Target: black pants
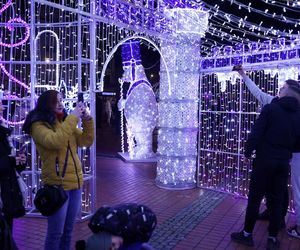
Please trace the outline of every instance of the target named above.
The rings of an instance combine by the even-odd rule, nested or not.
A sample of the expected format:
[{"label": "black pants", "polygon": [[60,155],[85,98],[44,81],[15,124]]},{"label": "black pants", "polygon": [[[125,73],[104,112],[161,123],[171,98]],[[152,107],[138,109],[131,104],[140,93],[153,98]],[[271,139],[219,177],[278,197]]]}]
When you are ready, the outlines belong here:
[{"label": "black pants", "polygon": [[[288,210],[289,202],[289,195],[288,186],[286,186],[285,189],[283,203],[282,218],[283,220],[287,214]],[[269,214],[269,202],[270,201],[266,200],[266,207]]]},{"label": "black pants", "polygon": [[284,199],[287,187],[288,176],[289,168],[289,162],[271,161],[266,161],[259,159],[254,159],[253,164],[253,168],[251,176],[249,189],[248,204],[246,212],[245,222],[244,229],[247,232],[252,233],[255,225],[256,220],[259,210],[260,204],[264,196],[266,196],[268,203],[268,207],[270,214],[270,218],[268,230],[270,236],[276,237],[278,232],[280,228],[280,223],[282,218],[283,204]]},{"label": "black pants", "polygon": [[13,230],[13,218],[12,217],[8,217],[4,216],[7,224],[12,234]]}]

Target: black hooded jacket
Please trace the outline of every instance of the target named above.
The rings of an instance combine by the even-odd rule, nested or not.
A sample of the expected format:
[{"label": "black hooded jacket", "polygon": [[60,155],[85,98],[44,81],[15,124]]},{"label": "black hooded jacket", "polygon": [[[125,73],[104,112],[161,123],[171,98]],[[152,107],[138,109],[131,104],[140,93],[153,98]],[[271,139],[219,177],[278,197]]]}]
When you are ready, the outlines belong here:
[{"label": "black hooded jacket", "polygon": [[298,145],[300,145],[300,106],[297,100],[292,97],[283,97],[281,98],[274,98],[270,104],[264,106],[261,113],[255,123],[252,129],[245,146],[245,156],[250,157],[251,153],[256,150],[256,159],[270,160],[289,161],[292,155],[292,152],[299,151]]},{"label": "black hooded jacket", "polygon": [[21,165],[16,165],[16,161],[14,157],[9,156],[11,152],[11,148],[8,141],[8,137],[11,133],[11,130],[5,127],[0,124],[0,177],[1,197],[3,205],[2,211],[5,217],[10,218],[16,218],[25,215],[25,209],[23,205],[23,198],[19,186],[16,174],[16,170],[20,172],[25,168]]}]

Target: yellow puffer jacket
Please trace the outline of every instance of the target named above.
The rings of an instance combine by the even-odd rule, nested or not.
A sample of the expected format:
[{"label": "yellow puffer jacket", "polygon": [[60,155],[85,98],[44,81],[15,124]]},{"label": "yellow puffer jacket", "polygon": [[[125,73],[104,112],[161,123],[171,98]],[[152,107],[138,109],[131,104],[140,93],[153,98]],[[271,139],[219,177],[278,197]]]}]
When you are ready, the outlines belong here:
[{"label": "yellow puffer jacket", "polygon": [[[41,179],[44,184],[55,185],[63,184],[64,189],[67,190],[77,189],[81,187],[83,182],[83,177],[81,163],[77,153],[77,147],[87,147],[91,146],[94,140],[94,124],[93,119],[82,122],[83,126],[83,131],[77,128],[78,119],[75,115],[70,115],[62,122],[55,121],[57,122],[52,126],[45,122],[34,122],[31,127],[31,135],[36,145],[37,150],[41,158],[42,166],[42,174]],[[68,156],[66,172],[62,183],[61,178],[56,175],[56,159],[58,156],[59,174],[61,177],[65,161],[68,145],[69,141],[70,148]]]}]

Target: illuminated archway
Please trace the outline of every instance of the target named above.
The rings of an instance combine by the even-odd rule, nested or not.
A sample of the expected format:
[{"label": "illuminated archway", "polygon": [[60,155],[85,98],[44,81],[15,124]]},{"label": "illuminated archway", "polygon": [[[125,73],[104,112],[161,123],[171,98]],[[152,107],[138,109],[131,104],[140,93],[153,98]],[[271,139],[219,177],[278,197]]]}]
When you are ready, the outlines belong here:
[{"label": "illuminated archway", "polygon": [[121,45],[130,40],[137,39],[144,40],[151,44],[159,53],[163,62],[167,73],[168,81],[168,92],[170,96],[171,94],[171,82],[168,67],[166,63],[165,59],[159,47],[150,39],[146,37],[140,36],[131,36],[120,41],[113,49],[109,54],[105,62],[101,73],[100,82],[100,83],[96,85],[100,85],[100,92],[103,92],[104,86],[104,78],[107,67],[114,54]]}]

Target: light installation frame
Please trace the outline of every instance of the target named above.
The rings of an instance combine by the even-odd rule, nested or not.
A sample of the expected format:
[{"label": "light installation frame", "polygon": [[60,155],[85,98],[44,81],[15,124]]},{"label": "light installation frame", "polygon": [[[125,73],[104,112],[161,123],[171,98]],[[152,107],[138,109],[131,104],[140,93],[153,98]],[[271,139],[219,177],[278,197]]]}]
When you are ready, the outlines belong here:
[{"label": "light installation frame", "polygon": [[[256,116],[259,115],[258,103],[249,91],[241,79],[236,83],[227,82],[227,86],[233,84],[238,85],[238,91],[235,98],[236,109],[230,110],[225,105],[218,110],[213,110],[207,104],[210,97],[209,95],[213,95],[214,90],[210,89],[210,94],[208,91],[207,84],[213,86],[218,84],[217,73],[232,74],[232,68],[235,64],[234,58],[239,57],[239,62],[243,64],[244,70],[249,72],[251,78],[256,79],[256,84],[270,94],[275,96],[282,80],[292,78],[299,81],[300,77],[300,44],[283,46],[281,49],[267,50],[262,49],[253,53],[249,53],[225,55],[219,55],[216,57],[202,58],[201,63],[205,60],[213,60],[209,67],[200,68],[199,117],[198,156],[197,163],[197,186],[202,188],[215,190],[232,194],[238,197],[246,198],[248,192],[251,169],[251,161],[246,160],[243,155],[243,146],[246,138],[245,134],[250,132],[251,126],[245,131],[245,124],[241,121],[247,119],[251,125],[254,121]],[[221,147],[216,146],[215,138],[208,139],[209,135],[202,126],[208,124],[202,121],[206,120],[213,124],[214,116],[224,116],[234,116],[238,118],[237,135],[234,139],[238,150],[219,150]],[[290,51],[294,51],[290,59],[287,55],[284,59],[277,56],[278,60],[264,61],[264,57],[270,58],[269,54],[274,53],[289,55]],[[256,103],[250,110],[247,110],[245,99],[250,100]],[[261,62],[249,61],[250,56],[258,56],[263,59]],[[230,165],[233,161],[227,160],[236,157],[235,165],[230,173]],[[216,60],[223,60],[229,63],[226,65],[216,65]],[[289,203],[289,210],[294,212],[294,205],[292,197]],[[229,139],[226,139],[226,130],[221,136],[225,138],[222,142],[227,145]],[[283,71],[286,71],[285,78],[280,77]],[[218,161],[224,163],[223,169],[219,164]],[[225,178],[232,181],[232,183],[226,183]],[[218,127],[212,124],[212,129]],[[211,147],[204,147],[205,143]],[[211,154],[215,154],[214,159]],[[288,187],[291,188],[290,182]],[[221,121],[223,125],[226,123]],[[223,154],[223,158],[219,156]]]},{"label": "light installation frame", "polygon": [[[297,58],[290,58],[286,60],[278,60],[272,61],[260,62],[249,64],[244,64],[246,69],[251,69],[251,70],[264,68],[267,69],[274,69],[280,67],[287,67],[293,65],[299,65],[299,45],[293,48],[297,50],[298,56]],[[103,19],[95,14],[91,9],[91,13],[87,13],[79,9],[73,9],[65,6],[65,11],[70,11],[82,16],[91,18],[94,23],[95,27],[97,22],[101,19],[102,21],[107,21],[107,19]],[[213,73],[217,71],[220,72],[229,72],[234,64],[232,60],[232,63],[224,67],[218,67],[202,69],[200,72],[201,78],[205,74]],[[48,1],[38,0],[31,2],[36,3],[42,3],[50,5],[56,8],[61,7],[61,5],[57,5]],[[24,61],[24,64],[31,64],[31,70],[35,65],[39,64],[46,64],[45,62],[41,62],[34,60],[29,61]],[[96,65],[96,55],[93,59],[86,59],[82,58],[82,61],[88,64],[89,63]],[[164,38],[164,35],[159,34],[152,32],[151,34],[160,38]],[[63,64],[73,64],[69,61],[62,61],[54,63]],[[237,55],[230,55],[228,56],[220,56],[220,57],[233,59]],[[11,62],[3,61],[4,64],[17,64],[22,62]],[[244,60],[241,62],[248,63],[245,56],[243,56]],[[125,28],[131,28],[127,25],[119,25]],[[36,24],[32,22],[30,26],[34,28]],[[31,101],[32,106],[34,106],[34,98],[32,98]],[[91,77],[96,77],[96,73],[92,73]],[[282,51],[287,51],[291,49],[283,48]],[[258,54],[268,54],[268,52],[264,53],[258,52]],[[32,13],[36,13],[34,9],[31,9]],[[40,27],[47,25],[45,24],[40,24]],[[94,67],[90,67],[91,72],[92,72]],[[34,76],[34,71],[30,73]],[[76,64],[77,61],[72,62]],[[199,109],[201,113],[201,106]],[[90,57],[93,57],[92,53]],[[96,82],[95,78],[93,81]],[[208,57],[204,59],[209,59]],[[95,48],[96,46],[92,47]],[[90,1],[95,2],[96,1]]]}]

